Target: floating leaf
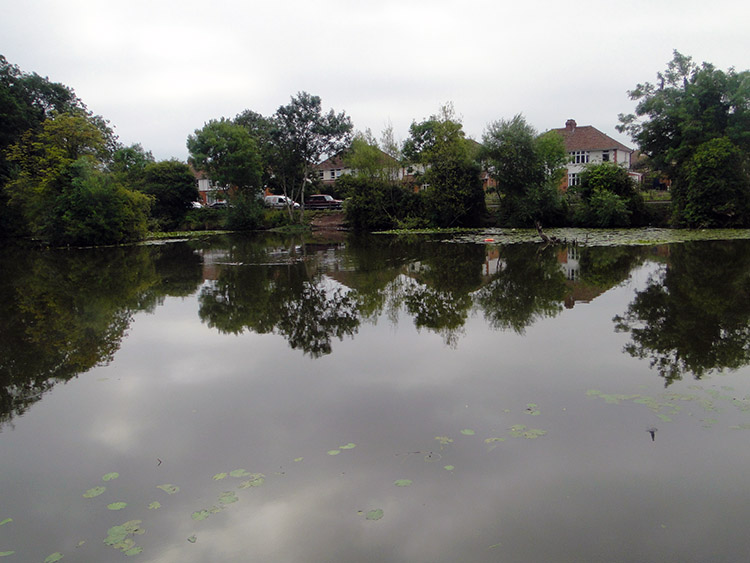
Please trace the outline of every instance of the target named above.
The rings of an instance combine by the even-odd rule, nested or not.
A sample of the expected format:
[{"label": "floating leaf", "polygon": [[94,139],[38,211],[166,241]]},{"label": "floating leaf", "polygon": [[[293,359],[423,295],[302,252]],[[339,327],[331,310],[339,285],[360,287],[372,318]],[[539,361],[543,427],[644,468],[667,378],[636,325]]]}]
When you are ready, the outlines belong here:
[{"label": "floating leaf", "polygon": [[126,507],[128,503],[124,502],[113,502],[115,503],[108,504],[107,507],[110,510],[120,510]]},{"label": "floating leaf", "polygon": [[106,488],[107,487],[101,486],[97,486],[86,491],[83,495],[86,498],[93,498],[98,496],[105,492]]},{"label": "floating leaf", "polygon": [[191,535],[191,536],[187,538],[187,541],[191,543],[196,543],[197,539],[198,538],[194,535]]},{"label": "floating leaf", "polygon": [[496,437],[492,437],[484,440],[486,444],[492,444],[498,442],[502,442],[506,441],[506,438]]},{"label": "floating leaf", "polygon": [[219,497],[219,502],[223,504],[230,504],[238,501],[239,500],[234,491],[223,491]]},{"label": "floating leaf", "polygon": [[303,457],[299,457],[294,459],[294,462],[300,462],[304,459]]},{"label": "floating leaf", "polygon": [[356,444],[350,442],[350,443],[347,444],[342,446],[339,446],[339,449],[346,450],[352,449],[356,447]]},{"label": "floating leaf", "polygon": [[401,480],[396,480],[393,484],[398,487],[404,487],[412,485],[412,481],[408,479],[399,479]]},{"label": "floating leaf", "polygon": [[333,449],[335,450],[330,450],[326,453],[329,455],[337,455],[340,453],[341,453],[339,449]]},{"label": "floating leaf", "polygon": [[527,407],[525,412],[533,416],[537,416],[540,414],[540,410],[537,409],[538,405],[534,403],[528,403]]},{"label": "floating leaf", "polygon": [[446,465],[445,464],[444,469],[448,471],[453,471],[455,468],[455,466],[451,465]]},{"label": "floating leaf", "polygon": [[256,474],[251,474],[251,478],[247,480],[242,482],[239,486],[240,489],[246,489],[252,487],[257,487],[263,485],[265,478],[264,474],[258,473],[254,473]]},{"label": "floating leaf", "polygon": [[180,491],[179,486],[174,485],[170,484],[163,484],[165,485],[160,485],[156,487],[160,489],[171,495],[176,493]]},{"label": "floating leaf", "polygon": [[672,420],[672,418],[665,414],[659,414],[657,415],[662,421],[667,422],[671,422]]},{"label": "floating leaf", "polygon": [[149,503],[148,508],[149,510],[153,510],[161,508],[161,506],[160,502],[156,501]]},{"label": "floating leaf", "polygon": [[44,563],[54,563],[63,559],[64,555],[58,552],[57,552],[50,555],[46,558],[45,557]]},{"label": "floating leaf", "polygon": [[476,433],[474,431],[469,428],[464,429],[466,430],[461,430],[461,434],[462,434],[465,436],[472,436]]},{"label": "floating leaf", "polygon": [[228,474],[232,477],[237,478],[245,477],[251,475],[247,470],[243,469],[235,469],[237,470],[233,470]]},{"label": "floating leaf", "polygon": [[215,474],[212,478],[214,480],[221,480],[227,477],[227,473],[226,472],[222,472],[222,473]]},{"label": "floating leaf", "polygon": [[16,553],[15,551],[6,551],[4,552],[0,552],[0,557],[4,557],[12,555]]},{"label": "floating leaf", "polygon": [[12,522],[14,520],[11,518],[6,518],[5,520],[1,521],[0,522],[0,526],[1,526],[8,523]]},{"label": "floating leaf", "polygon": [[435,441],[436,440],[440,443],[441,447],[441,449],[454,441],[450,438],[449,437],[439,436],[440,437],[435,437]]},{"label": "floating leaf", "polygon": [[105,474],[102,478],[103,481],[107,482],[118,478],[119,477],[119,473],[115,472],[112,472]]},{"label": "floating leaf", "polygon": [[212,514],[207,510],[203,509],[203,510],[193,512],[191,516],[192,519],[197,521],[201,521],[206,519]]},{"label": "floating leaf", "polygon": [[103,543],[126,553],[137,554],[131,550],[138,549],[133,540],[126,537],[129,535],[140,535],[146,532],[140,526],[142,520],[131,520],[123,524],[111,527],[108,531],[107,539],[106,537]]},{"label": "floating leaf", "polygon": [[366,517],[367,520],[379,520],[383,517],[384,513],[382,509],[375,509],[367,512]]},{"label": "floating leaf", "polygon": [[137,555],[143,552],[143,548],[139,546],[135,546],[125,551],[124,552],[126,556],[132,556]]}]

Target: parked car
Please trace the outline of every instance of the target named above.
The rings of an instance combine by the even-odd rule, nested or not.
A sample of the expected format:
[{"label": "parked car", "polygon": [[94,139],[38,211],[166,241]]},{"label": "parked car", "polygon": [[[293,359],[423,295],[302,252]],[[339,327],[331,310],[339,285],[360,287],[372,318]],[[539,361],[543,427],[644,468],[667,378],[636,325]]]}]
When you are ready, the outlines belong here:
[{"label": "parked car", "polygon": [[215,201],[207,207],[215,209],[220,208],[226,208],[228,205],[226,201]]},{"label": "parked car", "polygon": [[284,209],[290,206],[294,209],[299,209],[300,205],[283,195],[270,195],[264,197],[264,204],[268,207],[276,209]]},{"label": "parked car", "polygon": [[342,201],[338,200],[327,194],[316,194],[308,197],[305,201],[306,208],[311,209],[342,209]]}]

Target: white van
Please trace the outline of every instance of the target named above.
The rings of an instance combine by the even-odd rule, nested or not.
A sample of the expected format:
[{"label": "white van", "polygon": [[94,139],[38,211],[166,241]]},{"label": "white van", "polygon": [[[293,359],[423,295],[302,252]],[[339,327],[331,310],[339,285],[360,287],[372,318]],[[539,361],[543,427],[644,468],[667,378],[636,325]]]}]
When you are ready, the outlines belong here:
[{"label": "white van", "polygon": [[264,197],[264,202],[266,206],[276,209],[284,209],[290,206],[294,209],[300,208],[300,205],[283,195],[270,195]]}]

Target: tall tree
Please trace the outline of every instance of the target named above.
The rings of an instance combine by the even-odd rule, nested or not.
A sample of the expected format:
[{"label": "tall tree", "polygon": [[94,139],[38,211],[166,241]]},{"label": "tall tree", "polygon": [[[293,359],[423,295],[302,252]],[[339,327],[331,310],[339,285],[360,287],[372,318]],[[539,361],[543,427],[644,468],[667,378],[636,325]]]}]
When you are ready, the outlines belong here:
[{"label": "tall tree", "polygon": [[213,182],[221,186],[234,187],[243,193],[259,192],[261,188],[261,162],[256,142],[244,127],[224,118],[218,120],[211,120],[187,138],[187,147],[190,153],[189,162],[197,169],[206,172]]},{"label": "tall tree", "polygon": [[144,169],[144,179],[142,191],[154,198],[150,215],[157,220],[163,229],[171,229],[177,227],[191,207],[192,202],[197,201],[199,196],[195,178],[188,164],[173,159],[150,163]]},{"label": "tall tree", "polygon": [[[675,50],[666,70],[657,74],[657,83],[638,84],[628,95],[638,103],[634,114],[621,115],[618,129],[629,133],[656,170],[665,174],[672,180],[673,219],[676,224],[691,227],[745,226],[750,224],[750,71],[721,71],[708,63],[696,64],[688,57]],[[711,163],[711,159],[722,161],[721,167]],[[729,167],[731,174],[725,175],[725,167]]]},{"label": "tall tree", "polygon": [[351,119],[343,112],[336,114],[332,109],[327,113],[323,113],[320,97],[301,92],[286,105],[279,107],[273,118],[273,127],[271,133],[273,152],[271,156],[271,167],[284,195],[302,204],[304,212],[304,200],[306,184],[310,181],[314,165],[320,161],[321,157],[335,155],[350,146],[352,127]]},{"label": "tall tree", "polygon": [[508,120],[502,119],[490,124],[484,133],[481,157],[495,183],[494,189],[500,198],[502,219],[509,224],[527,226],[536,222],[555,223],[560,221],[565,212],[564,203],[558,188],[567,157],[563,139],[552,131],[539,136],[535,129],[527,123],[524,117],[519,114]]},{"label": "tall tree", "polygon": [[485,199],[480,177],[480,169],[477,159],[478,144],[466,139],[460,120],[456,117],[452,104],[443,105],[439,113],[419,123],[413,122],[410,128],[410,136],[404,144],[403,155],[408,161],[417,165],[424,171],[421,175],[425,187],[424,194],[428,219],[434,226],[443,227],[477,226],[485,209]]}]

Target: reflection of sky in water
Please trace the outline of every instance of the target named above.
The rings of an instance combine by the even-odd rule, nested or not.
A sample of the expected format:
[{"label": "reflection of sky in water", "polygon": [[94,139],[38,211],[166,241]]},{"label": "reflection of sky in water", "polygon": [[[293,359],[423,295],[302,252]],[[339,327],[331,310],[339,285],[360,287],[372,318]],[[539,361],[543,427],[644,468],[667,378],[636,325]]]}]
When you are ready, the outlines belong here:
[{"label": "reflection of sky in water", "polygon": [[[745,433],[727,428],[748,421],[725,399],[715,401],[723,410],[708,413],[695,401],[688,401],[670,423],[662,421],[646,406],[627,399],[614,406],[586,391],[664,396],[663,382],[643,362],[621,353],[629,335],[614,333],[612,318],[621,313],[656,265],[649,263],[621,285],[592,300],[527,327],[525,334],[488,330],[482,312],[472,311],[453,348],[436,332],[417,328],[403,311],[395,325],[384,313],[376,323],[361,323],[355,336],[333,341],[333,353],[313,360],[275,334],[223,335],[199,321],[197,297],[169,298],[151,314],[137,313],[114,361],[57,387],[0,434],[3,493],[0,517],[15,519],[0,528],[0,551],[14,549],[19,560],[40,560],[57,550],[73,561],[113,561],[125,556],[103,545],[109,527],[138,518],[147,533],[133,538],[145,551],[134,560],[162,562],[219,561],[707,561],[718,552],[728,560],[741,560],[747,549],[744,522],[749,515],[744,470],[750,460]],[[263,486],[236,491],[239,500],[200,523],[191,519],[192,512],[213,507],[222,491],[236,490],[242,479],[211,480],[215,474],[241,468],[267,476]],[[696,383],[687,379],[670,387],[669,392],[705,396],[705,391],[731,385],[739,398],[749,394],[745,371]],[[536,440],[511,437],[508,429],[517,423],[548,432]],[[101,483],[108,488],[99,498],[83,499],[82,492]],[[180,492],[170,496],[155,487],[169,482],[180,486]],[[366,521],[364,512],[383,508],[382,520]],[[332,457],[327,452],[351,441],[357,446]],[[122,511],[107,511],[106,504],[121,500],[129,503]],[[121,478],[103,484],[101,475],[117,470]],[[538,417],[525,413],[529,403],[538,404]],[[411,479],[409,487],[394,487],[397,479]],[[158,511],[145,508],[156,499],[163,505]],[[645,430],[658,425],[655,443]],[[454,441],[442,447],[436,437],[449,437]],[[486,444],[494,436],[506,441]]]}]

